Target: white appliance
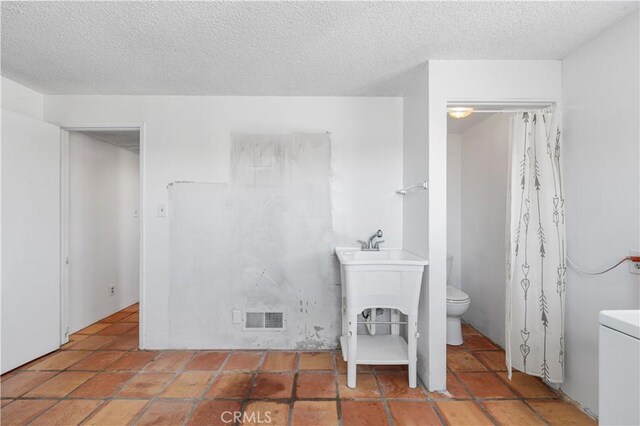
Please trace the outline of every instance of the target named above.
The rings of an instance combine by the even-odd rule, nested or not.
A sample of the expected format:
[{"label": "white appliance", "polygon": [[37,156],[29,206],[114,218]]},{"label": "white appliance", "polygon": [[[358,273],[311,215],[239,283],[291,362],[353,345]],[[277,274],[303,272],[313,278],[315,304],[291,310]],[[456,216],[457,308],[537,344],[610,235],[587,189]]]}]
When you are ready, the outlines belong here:
[{"label": "white appliance", "polygon": [[604,425],[640,425],[640,310],[611,310],[600,312],[599,353],[599,424]]}]

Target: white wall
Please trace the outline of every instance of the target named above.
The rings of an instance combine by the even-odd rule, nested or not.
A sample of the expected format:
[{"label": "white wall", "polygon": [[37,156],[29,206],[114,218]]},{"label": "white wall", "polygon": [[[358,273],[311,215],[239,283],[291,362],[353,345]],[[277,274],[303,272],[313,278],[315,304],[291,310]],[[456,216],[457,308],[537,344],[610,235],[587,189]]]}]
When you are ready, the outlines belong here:
[{"label": "white wall", "polygon": [[17,83],[4,77],[0,77],[1,102],[2,108],[8,110],[22,114],[40,121],[43,121],[43,112],[44,96],[40,93]]},{"label": "white wall", "polygon": [[[420,67],[410,76],[403,100],[403,186],[412,186],[427,179],[428,169],[428,73],[427,67]],[[402,197],[403,204],[404,248],[421,256],[428,256],[428,225],[427,221],[428,211],[428,195],[426,191],[416,191]]]},{"label": "white wall", "polygon": [[[46,96],[45,101],[45,119],[57,123],[144,122],[143,169],[143,255],[142,346],[148,348],[167,348],[169,343],[168,324],[171,313],[169,309],[169,218],[156,216],[157,203],[167,203],[167,183],[179,180],[214,182],[227,182],[229,178],[230,133],[332,132],[332,188],[333,221],[338,243],[351,244],[379,228],[384,229],[388,247],[402,246],[402,200],[395,192],[402,184],[402,98],[279,97],[84,96]],[[330,302],[321,299],[319,305]],[[324,315],[321,310],[313,315]],[[336,338],[340,330],[334,330]]]},{"label": "white wall", "polygon": [[[639,14],[635,13],[578,49],[563,60],[563,98],[565,195],[567,210],[567,253],[576,263],[586,269],[598,270],[613,264],[631,250],[640,250],[640,221],[639,172],[640,168],[639,125]],[[640,277],[629,273],[626,265],[601,276],[589,277],[568,269],[566,307],[566,377],[562,390],[592,413],[598,413],[598,311],[608,309],[638,309],[640,304]]]},{"label": "white wall", "polygon": [[[139,291],[139,220],[137,213],[139,206],[139,155],[78,132],[69,132],[69,254],[71,261],[69,268],[69,325],[71,333],[138,301]],[[115,294],[110,296],[110,286],[115,286]]]},{"label": "white wall", "polygon": [[461,237],[461,194],[462,186],[461,182],[462,176],[461,164],[462,160],[462,139],[460,134],[449,133],[447,137],[447,243],[448,255],[452,257],[452,264],[448,284],[461,289],[461,246],[462,242]]},{"label": "white wall", "polygon": [[[408,78],[403,104],[403,186],[413,186],[428,179],[429,149],[428,140],[429,119],[428,110],[428,68],[419,66]],[[403,204],[403,219],[404,249],[426,258],[429,254],[428,245],[429,228],[428,223],[429,208],[427,191],[417,190],[402,196]],[[430,325],[434,325],[429,320],[429,298],[428,269],[425,269],[420,296],[418,320],[421,337],[418,341],[418,375],[432,391],[440,388],[430,388],[431,380],[429,376],[430,372],[434,370],[430,365]]]},{"label": "white wall", "polygon": [[462,213],[461,217],[462,247],[462,289],[471,297],[471,305],[464,319],[492,340],[504,347],[505,341],[505,269],[506,249],[505,244],[508,176],[509,164],[509,134],[511,114],[499,113],[491,116],[464,132],[461,137],[462,189]]}]

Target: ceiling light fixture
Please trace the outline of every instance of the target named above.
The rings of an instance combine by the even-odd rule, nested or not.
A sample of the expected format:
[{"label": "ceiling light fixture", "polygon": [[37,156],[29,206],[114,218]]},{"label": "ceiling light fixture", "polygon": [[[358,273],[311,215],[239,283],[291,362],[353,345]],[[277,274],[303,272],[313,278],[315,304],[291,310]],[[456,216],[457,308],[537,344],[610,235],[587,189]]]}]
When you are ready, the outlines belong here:
[{"label": "ceiling light fixture", "polygon": [[471,107],[449,107],[448,110],[448,114],[452,117],[458,119],[467,117],[473,113],[474,109]]}]

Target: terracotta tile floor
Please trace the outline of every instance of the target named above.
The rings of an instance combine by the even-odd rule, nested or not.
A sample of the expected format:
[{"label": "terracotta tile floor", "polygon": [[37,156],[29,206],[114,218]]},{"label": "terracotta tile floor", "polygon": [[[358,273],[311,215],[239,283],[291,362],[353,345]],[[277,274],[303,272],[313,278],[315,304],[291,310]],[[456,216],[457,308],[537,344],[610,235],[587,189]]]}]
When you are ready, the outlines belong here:
[{"label": "terracotta tile floor", "polygon": [[405,366],[359,366],[357,389],[346,388],[346,364],[334,352],[235,351],[141,351],[137,350],[138,328],[138,306],[133,305],[71,336],[71,342],[59,350],[1,376],[1,425],[23,424],[42,425],[208,425],[233,423],[232,412],[245,413],[236,424],[303,425],[394,425],[573,424],[596,424],[593,420],[560,397],[538,379],[516,372],[511,382],[506,377],[503,351],[471,327],[464,325],[465,345],[458,347],[448,347],[448,394],[427,392],[423,387],[408,389]]}]

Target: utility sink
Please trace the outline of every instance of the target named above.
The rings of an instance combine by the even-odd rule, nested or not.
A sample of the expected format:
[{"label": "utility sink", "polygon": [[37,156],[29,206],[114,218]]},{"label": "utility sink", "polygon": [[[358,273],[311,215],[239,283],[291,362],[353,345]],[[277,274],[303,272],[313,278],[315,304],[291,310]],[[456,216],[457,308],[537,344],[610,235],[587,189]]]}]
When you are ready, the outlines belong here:
[{"label": "utility sink", "polygon": [[[400,248],[388,248],[377,250],[366,250],[350,247],[338,247],[335,251],[340,262],[342,295],[342,335],[340,339],[344,359],[348,365],[348,387],[356,387],[356,364],[391,365],[408,365],[409,387],[416,387],[416,352],[418,304],[424,268],[428,264],[428,260]],[[357,335],[358,316],[364,309],[381,308],[391,309],[391,335]],[[407,341],[399,333],[401,324],[407,325]],[[406,316],[406,321],[400,321],[400,312]]]},{"label": "utility sink", "polygon": [[341,280],[344,307],[358,313],[367,308],[382,308],[397,309],[406,314],[413,313],[417,314],[417,309],[424,268],[428,264],[428,260],[402,249],[394,248],[367,251],[362,249],[349,247],[350,248],[336,248],[336,253],[340,262]]}]

